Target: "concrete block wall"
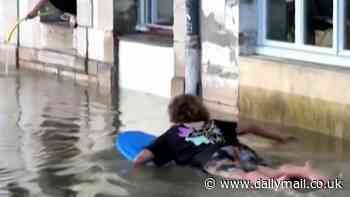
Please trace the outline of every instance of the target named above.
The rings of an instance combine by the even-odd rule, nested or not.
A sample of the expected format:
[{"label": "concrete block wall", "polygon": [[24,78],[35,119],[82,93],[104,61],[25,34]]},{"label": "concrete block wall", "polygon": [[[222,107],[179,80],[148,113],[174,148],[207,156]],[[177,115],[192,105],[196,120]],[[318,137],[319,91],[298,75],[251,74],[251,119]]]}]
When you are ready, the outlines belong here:
[{"label": "concrete block wall", "polygon": [[[83,70],[84,66],[77,56],[75,45],[74,29],[64,25],[60,25],[52,23],[44,23],[40,22],[40,18],[37,17],[31,20],[28,20],[21,24],[20,29],[20,44],[21,46],[19,59],[20,57],[21,66],[25,66],[30,65],[30,62],[35,62],[36,64],[50,66],[51,68],[55,67],[59,67],[59,69],[63,69],[73,70],[71,69]],[[27,14],[35,5],[37,1],[35,0],[29,0],[27,1],[21,1],[19,6],[20,18],[24,18]]]},{"label": "concrete block wall", "polygon": [[[7,71],[11,72],[9,71],[15,70],[16,66],[16,46],[14,45],[8,45],[0,44],[0,75],[5,72]],[[7,69],[6,67],[7,65]]]},{"label": "concrete block wall", "polygon": [[97,0],[78,0],[78,12],[80,9],[82,13],[78,13],[77,20],[83,22],[75,31],[75,38],[76,40],[75,45],[79,56],[88,56],[87,66],[87,71],[90,75],[95,76],[99,84],[105,87],[111,88],[112,68],[114,60],[114,38],[113,34],[114,24],[114,4],[113,0],[105,0],[101,1]]},{"label": "concrete block wall", "polygon": [[[113,7],[113,0],[105,0],[103,1],[95,0],[78,0],[78,12],[80,9],[82,13],[78,13],[77,20],[83,22],[80,27],[75,30],[76,48],[79,55],[82,56],[89,55],[89,59],[106,63],[113,64],[114,58],[113,50],[114,46],[113,27],[114,27],[113,20],[113,16],[114,12]],[[90,20],[85,19],[91,17]],[[79,5],[79,1],[82,3]]]},{"label": "concrete block wall", "polygon": [[[66,53],[68,53],[74,55],[76,51],[75,52],[74,45],[74,30],[73,28],[69,28],[65,26],[61,26],[53,24],[40,24],[41,28],[39,43],[40,43],[39,48],[44,49],[51,49],[55,51],[60,51]],[[23,36],[24,38],[25,40],[25,36]]]},{"label": "concrete block wall", "polygon": [[[113,21],[114,10],[113,5],[113,0],[77,0],[78,6],[78,13],[77,20],[82,23],[76,28],[71,28],[66,25],[40,22],[39,17],[23,22],[20,26],[20,53],[19,60],[22,66],[36,67],[47,66],[59,73],[64,70],[88,74],[85,72],[90,70],[96,78],[103,78],[100,76],[106,76],[110,80],[106,73],[107,67],[111,68],[114,61],[114,56],[113,52],[114,46],[113,30],[114,26]],[[20,18],[24,18],[30,10],[35,6],[36,0],[21,1],[17,7],[16,1],[0,1],[0,25],[5,28],[0,33],[0,46],[1,58],[5,53],[6,49],[3,45],[3,40],[5,40],[6,34],[9,30],[17,21],[17,10],[19,10]],[[12,43],[14,45],[17,39],[15,34]],[[15,54],[11,51],[11,58]],[[103,84],[107,84],[105,78]],[[14,58],[11,62],[15,62]]]}]

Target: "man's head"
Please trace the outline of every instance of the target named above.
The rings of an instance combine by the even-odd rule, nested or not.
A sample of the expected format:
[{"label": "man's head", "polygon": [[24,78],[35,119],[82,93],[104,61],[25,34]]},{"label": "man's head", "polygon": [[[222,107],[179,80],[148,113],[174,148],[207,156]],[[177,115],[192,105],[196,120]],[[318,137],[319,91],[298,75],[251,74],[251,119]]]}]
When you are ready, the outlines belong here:
[{"label": "man's head", "polygon": [[186,123],[202,121],[208,121],[210,117],[210,115],[207,109],[204,105],[202,101],[199,97],[185,94],[186,95],[181,95],[174,98],[171,102],[168,107],[168,111],[170,119],[171,122],[176,123]]}]

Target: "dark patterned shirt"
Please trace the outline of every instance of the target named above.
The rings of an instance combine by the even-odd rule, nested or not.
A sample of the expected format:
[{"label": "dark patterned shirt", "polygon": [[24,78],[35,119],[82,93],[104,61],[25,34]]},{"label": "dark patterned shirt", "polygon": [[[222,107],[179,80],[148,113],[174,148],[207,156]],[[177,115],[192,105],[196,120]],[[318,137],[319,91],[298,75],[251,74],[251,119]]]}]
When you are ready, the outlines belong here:
[{"label": "dark patterned shirt", "polygon": [[175,161],[178,165],[184,165],[201,166],[207,162],[211,155],[213,153],[221,147],[227,145],[239,145],[236,132],[237,124],[236,122],[231,122],[214,120],[207,123],[203,128],[198,130],[190,128],[182,124],[173,126],[163,134],[155,140],[155,142],[148,146],[146,149],[150,150],[155,156],[153,160],[156,165],[163,165],[171,161]]}]

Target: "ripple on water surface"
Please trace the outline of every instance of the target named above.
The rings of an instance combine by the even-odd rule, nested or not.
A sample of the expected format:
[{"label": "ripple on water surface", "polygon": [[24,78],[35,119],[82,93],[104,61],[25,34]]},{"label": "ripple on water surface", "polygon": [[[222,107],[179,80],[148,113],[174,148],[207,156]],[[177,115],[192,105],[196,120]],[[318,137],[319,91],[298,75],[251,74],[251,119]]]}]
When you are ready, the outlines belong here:
[{"label": "ripple on water surface", "polygon": [[[223,190],[207,191],[203,189],[203,180],[207,175],[189,168],[182,168],[174,166],[163,168],[146,167],[135,169],[116,152],[113,147],[114,138],[121,125],[122,129],[131,128],[147,128],[152,131],[164,129],[168,124],[166,116],[166,107],[168,100],[127,90],[122,90],[120,103],[112,103],[111,95],[104,90],[94,86],[82,86],[72,80],[58,77],[54,75],[30,71],[25,71],[0,78],[0,196],[17,196],[22,197],[33,196],[63,196],[99,197],[106,196],[166,196],[170,197],[199,196],[306,196],[314,197],[329,196],[329,193],[319,192],[302,193],[245,191],[243,192]],[[337,162],[338,168],[347,169],[347,161]],[[298,154],[285,150],[290,154],[289,158],[297,158]],[[332,197],[343,196],[344,193],[332,193]]]}]

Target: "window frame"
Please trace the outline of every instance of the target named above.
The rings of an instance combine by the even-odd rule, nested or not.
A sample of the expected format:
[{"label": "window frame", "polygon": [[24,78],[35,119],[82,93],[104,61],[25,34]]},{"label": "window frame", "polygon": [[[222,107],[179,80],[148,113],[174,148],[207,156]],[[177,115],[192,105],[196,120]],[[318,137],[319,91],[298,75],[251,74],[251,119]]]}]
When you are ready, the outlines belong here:
[{"label": "window frame", "polygon": [[[171,31],[173,30],[173,25],[169,26],[156,24],[156,22],[159,18],[158,13],[158,2],[162,0],[138,0],[138,5],[137,14],[138,12],[137,21],[136,30],[145,32],[150,30],[150,28],[154,28],[166,30]],[[149,20],[150,17],[150,22]]]},{"label": "window frame", "polygon": [[345,32],[346,14],[346,0],[333,0],[333,24],[332,47],[329,48],[304,44],[305,38],[305,2],[308,0],[295,0],[295,41],[291,43],[280,41],[271,40],[267,39],[267,4],[269,0],[257,0],[258,20],[258,34],[257,53],[259,54],[284,58],[311,62],[346,67],[350,67],[350,63],[345,62],[350,60],[350,50],[345,48],[346,36]]}]

